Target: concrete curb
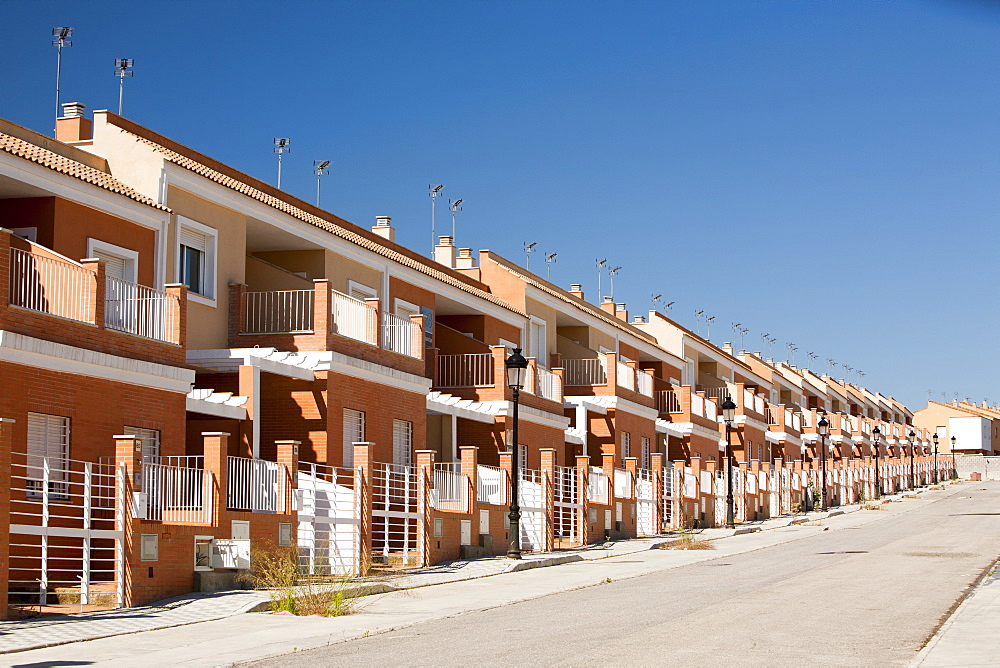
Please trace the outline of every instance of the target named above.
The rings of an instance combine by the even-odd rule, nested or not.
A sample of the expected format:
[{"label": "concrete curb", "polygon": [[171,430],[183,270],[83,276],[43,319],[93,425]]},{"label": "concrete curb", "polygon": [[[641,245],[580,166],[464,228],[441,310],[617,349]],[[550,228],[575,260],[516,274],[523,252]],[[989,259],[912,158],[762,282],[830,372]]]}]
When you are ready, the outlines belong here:
[{"label": "concrete curb", "polygon": [[535,560],[524,560],[514,564],[504,572],[509,573],[518,572],[538,568],[553,566],[575,562],[584,561],[584,558],[578,554],[573,554]]}]

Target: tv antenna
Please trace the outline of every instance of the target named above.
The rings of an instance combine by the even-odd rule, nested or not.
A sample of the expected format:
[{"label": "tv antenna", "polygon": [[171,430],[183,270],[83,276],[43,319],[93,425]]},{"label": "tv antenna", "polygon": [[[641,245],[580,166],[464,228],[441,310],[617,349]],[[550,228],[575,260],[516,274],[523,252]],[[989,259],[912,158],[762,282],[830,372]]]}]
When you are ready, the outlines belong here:
[{"label": "tv antenna", "polygon": [[607,263],[607,259],[603,258],[597,258],[595,262],[598,274],[597,287],[597,300],[599,304],[603,299],[601,287],[601,278],[603,270]]},{"label": "tv antenna", "polygon": [[551,277],[551,266],[556,260],[558,253],[553,252],[551,253],[546,253],[544,257],[547,266],[546,269],[547,273],[546,277],[549,281]]},{"label": "tv antenna", "polygon": [[619,266],[617,267],[613,267],[608,270],[610,283],[610,289],[612,302],[614,302],[614,276],[624,267]]},{"label": "tv antenna", "polygon": [[277,188],[281,189],[282,161],[282,157],[285,152],[290,152],[290,138],[274,138],[274,152],[278,154],[277,171]]},{"label": "tv antenna", "polygon": [[456,236],[456,220],[457,212],[462,210],[461,204],[465,201],[462,199],[458,199],[454,200],[449,200],[449,209],[451,213],[452,223],[452,239],[454,243]]},{"label": "tv antenna", "polygon": [[115,64],[116,70],[114,74],[120,79],[119,90],[119,94],[118,115],[121,116],[123,108],[123,86],[124,78],[134,76],[134,72],[130,69],[134,63],[134,59],[124,58],[115,58]]},{"label": "tv antenna", "polygon": [[332,161],[328,160],[321,161],[319,160],[314,160],[314,167],[313,171],[316,176],[316,206],[319,208],[321,204],[321,176],[329,174],[328,168]]},{"label": "tv antenna", "polygon": [[697,321],[697,332],[700,337],[702,332],[700,330],[702,317],[704,316],[704,310],[696,310],[695,314]]},{"label": "tv antenna", "polygon": [[524,250],[526,257],[526,269],[530,271],[530,254],[536,251],[537,242],[524,242]]},{"label": "tv antenna", "polygon": [[436,235],[435,212],[436,198],[441,195],[441,191],[446,186],[439,184],[429,184],[428,189],[432,204],[432,237],[431,256],[432,258],[438,241]]},{"label": "tv antenna", "polygon": [[57,47],[56,93],[55,98],[55,117],[58,118],[61,112],[60,105],[61,60],[63,47],[72,47],[72,42],[67,39],[73,35],[74,28],[70,27],[56,27],[52,29],[52,36],[56,38],[52,41],[52,45]]},{"label": "tv antenna", "polygon": [[706,340],[710,340],[711,323],[717,318],[715,316],[711,316],[706,318],[706,333],[707,331]]}]

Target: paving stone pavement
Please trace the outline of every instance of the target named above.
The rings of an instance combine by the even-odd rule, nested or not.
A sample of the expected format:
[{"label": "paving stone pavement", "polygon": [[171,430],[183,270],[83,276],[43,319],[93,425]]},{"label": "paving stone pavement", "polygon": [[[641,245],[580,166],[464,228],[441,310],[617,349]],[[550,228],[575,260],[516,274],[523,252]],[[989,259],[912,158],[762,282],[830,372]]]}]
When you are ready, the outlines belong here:
[{"label": "paving stone pavement", "polygon": [[[215,620],[252,611],[269,601],[270,595],[265,591],[230,591],[210,594],[195,593],[164,600],[144,607],[17,621],[0,622],[0,654]],[[485,577],[532,568],[625,555],[655,548],[676,538],[676,533],[657,536],[608,542],[548,553],[525,553],[521,562],[499,557],[451,562],[414,570],[382,581],[391,589],[407,589]],[[735,529],[711,528],[693,531],[703,540],[712,540],[750,531],[773,529],[807,521],[819,520],[828,516],[859,510],[859,505],[838,507],[831,511],[782,516],[767,520],[743,523]]]}]

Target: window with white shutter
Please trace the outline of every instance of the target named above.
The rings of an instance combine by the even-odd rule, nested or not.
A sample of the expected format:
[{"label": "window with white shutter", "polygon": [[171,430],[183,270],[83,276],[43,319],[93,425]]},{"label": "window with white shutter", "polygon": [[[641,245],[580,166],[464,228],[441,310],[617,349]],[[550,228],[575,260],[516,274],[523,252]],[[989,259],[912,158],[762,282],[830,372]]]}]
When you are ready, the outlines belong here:
[{"label": "window with white shutter", "polygon": [[529,344],[529,356],[536,358],[536,363],[544,367],[548,366],[546,330],[546,321],[533,318],[530,323]]},{"label": "window with white shutter", "polygon": [[63,499],[68,498],[67,482],[69,478],[69,448],[70,420],[66,417],[36,413],[28,413],[26,488],[29,496],[41,496],[44,485],[44,479],[49,479],[48,489],[49,493]]},{"label": "window with white shutter", "polygon": [[214,299],[217,232],[213,229],[191,220],[179,216],[178,273],[179,281],[187,286],[190,293]]},{"label": "window with white shutter", "polygon": [[160,430],[155,430],[129,426],[125,426],[124,430],[124,434],[141,439],[142,453],[143,461],[147,463],[159,463],[160,449]]},{"label": "window with white shutter", "polygon": [[365,442],[365,413],[354,409],[345,408],[343,412],[343,467],[354,467],[354,442]]},{"label": "window with white shutter", "polygon": [[647,470],[651,468],[651,443],[649,437],[643,437],[641,441],[641,455],[640,468],[647,469]]},{"label": "window with white shutter", "polygon": [[623,461],[624,463],[624,458],[631,457],[631,449],[630,432],[622,432],[622,438],[621,442],[622,446],[622,453]]},{"label": "window with white shutter", "polygon": [[396,464],[409,466],[412,462],[412,445],[413,423],[409,421],[393,419],[393,463]]}]

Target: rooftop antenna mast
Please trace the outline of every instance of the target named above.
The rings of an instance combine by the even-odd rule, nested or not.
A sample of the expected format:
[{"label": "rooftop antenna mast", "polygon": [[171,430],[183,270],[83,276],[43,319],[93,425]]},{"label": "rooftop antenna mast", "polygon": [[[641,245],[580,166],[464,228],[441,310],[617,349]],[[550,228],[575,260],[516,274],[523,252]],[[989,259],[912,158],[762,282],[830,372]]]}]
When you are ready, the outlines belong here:
[{"label": "rooftop antenna mast", "polygon": [[833,375],[833,367],[837,366],[837,363],[832,359],[827,359],[828,367],[828,375],[832,377]]},{"label": "rooftop antenna mast", "polygon": [[807,356],[811,362],[812,361],[818,359],[818,355],[812,352],[807,352]]},{"label": "rooftop antenna mast", "polygon": [[441,195],[441,191],[446,186],[439,184],[430,184],[428,187],[432,205],[432,238],[431,255],[433,258],[434,250],[438,241],[436,236],[435,217],[435,212],[436,198]]},{"label": "rooftop antenna mast", "polygon": [[124,78],[134,76],[134,72],[130,69],[134,63],[134,59],[124,58],[115,58],[115,64],[116,70],[114,74],[120,79],[119,90],[119,94],[118,115],[121,116],[123,108],[123,88]]},{"label": "rooftop antenna mast", "polygon": [[612,302],[614,302],[614,276],[624,267],[619,266],[617,267],[613,267],[608,270],[610,283],[610,289]]},{"label": "rooftop antenna mast", "polygon": [[743,323],[732,323],[732,327],[734,335],[732,344],[735,346],[736,342],[736,339],[739,335],[739,330]]},{"label": "rooftop antenna mast", "polygon": [[321,205],[321,176],[329,174],[328,168],[332,161],[328,160],[322,161],[318,160],[314,160],[314,173],[316,176],[316,205],[318,209]]},{"label": "rooftop antenna mast", "polygon": [[794,366],[794,354],[798,348],[791,342],[787,342],[786,345],[789,351],[789,363]]},{"label": "rooftop antenna mast", "polygon": [[715,316],[711,316],[706,318],[706,340],[710,341],[711,324],[716,318]]},{"label": "rooftop antenna mast", "polygon": [[601,279],[603,270],[607,263],[607,258],[596,258],[596,266],[598,274],[597,285],[597,302],[600,303],[603,299],[601,287]]},{"label": "rooftop antenna mast", "polygon": [[274,138],[274,152],[278,154],[277,173],[277,188],[281,189],[282,161],[282,157],[285,152],[290,152],[290,138]]},{"label": "rooftop antenna mast", "polygon": [[857,373],[859,377],[859,384],[863,384],[863,379],[866,373],[858,369]]},{"label": "rooftop antenna mast", "polygon": [[651,300],[653,304],[655,311],[657,308],[662,302],[663,294],[651,294]]},{"label": "rooftop antenna mast", "polygon": [[745,351],[745,341],[744,336],[750,331],[749,328],[742,328],[740,331],[740,338],[741,342],[740,347],[741,351]]},{"label": "rooftop antenna mast", "polygon": [[547,267],[547,273],[546,277],[549,281],[551,277],[551,266],[556,260],[558,253],[553,252],[551,253],[545,253],[545,260]]},{"label": "rooftop antenna mast", "polygon": [[55,116],[57,119],[60,115],[60,91],[62,51],[63,47],[72,47],[72,42],[67,39],[73,35],[74,28],[70,27],[56,27],[52,29],[52,35],[56,39],[52,41],[52,45],[57,47],[56,93],[55,98]]},{"label": "rooftop antenna mast", "polygon": [[531,253],[535,252],[537,246],[537,242],[524,242],[524,250],[526,257],[526,269],[530,271],[530,259]]},{"label": "rooftop antenna mast", "polygon": [[451,213],[452,223],[452,238],[454,243],[456,236],[456,220],[457,212],[462,210],[461,204],[465,201],[462,199],[458,199],[454,200],[449,200],[449,209]]},{"label": "rooftop antenna mast", "polygon": [[702,317],[704,316],[704,310],[696,310],[695,314],[697,321],[697,334],[701,337],[701,329],[700,331]]},{"label": "rooftop antenna mast", "polygon": [[668,315],[670,310],[672,307],[676,302],[672,301],[667,303],[663,306],[665,315]]}]

